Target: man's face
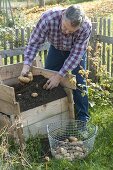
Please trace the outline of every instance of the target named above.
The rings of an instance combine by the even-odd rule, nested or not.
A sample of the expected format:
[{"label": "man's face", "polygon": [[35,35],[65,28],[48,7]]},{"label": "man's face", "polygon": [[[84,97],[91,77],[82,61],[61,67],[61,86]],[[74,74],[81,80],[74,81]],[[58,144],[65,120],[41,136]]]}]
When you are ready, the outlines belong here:
[{"label": "man's face", "polygon": [[62,22],[61,27],[63,33],[66,34],[71,34],[78,30],[80,27],[80,26],[73,27],[71,24],[70,20],[62,18]]}]

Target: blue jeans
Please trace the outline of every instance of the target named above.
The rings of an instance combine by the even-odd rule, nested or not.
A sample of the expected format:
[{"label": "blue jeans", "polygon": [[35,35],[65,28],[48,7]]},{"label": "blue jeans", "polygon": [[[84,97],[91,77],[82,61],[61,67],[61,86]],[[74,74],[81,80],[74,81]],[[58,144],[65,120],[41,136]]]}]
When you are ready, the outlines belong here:
[{"label": "blue jeans", "polygon": [[[53,46],[51,45],[49,50],[45,65],[45,68],[50,70],[59,71],[63,65],[63,64],[68,57],[70,53],[69,51],[62,51],[57,49]],[[76,90],[73,90],[73,97],[75,105],[76,113],[76,119],[84,121],[87,121],[89,119],[88,108],[88,97],[87,95],[83,96],[82,97],[82,93],[79,86]],[[86,82],[84,78],[78,73],[80,69],[80,66],[82,66],[85,70],[86,68],[86,52],[85,55],[84,55],[80,64],[81,65],[76,66],[78,67],[76,68],[72,71],[72,74],[76,75],[77,84],[81,84],[84,85],[84,90],[88,91],[87,90],[86,86]]]}]

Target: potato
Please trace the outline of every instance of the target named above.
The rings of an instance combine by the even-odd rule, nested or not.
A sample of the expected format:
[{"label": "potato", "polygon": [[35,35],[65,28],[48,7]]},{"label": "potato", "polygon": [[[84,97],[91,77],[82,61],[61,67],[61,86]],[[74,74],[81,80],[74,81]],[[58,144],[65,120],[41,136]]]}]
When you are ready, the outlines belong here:
[{"label": "potato", "polygon": [[22,76],[22,75],[18,77],[18,80],[22,83],[28,83],[33,80],[33,75],[30,71],[27,76],[26,78],[26,76]]},{"label": "potato", "polygon": [[72,136],[70,136],[69,139],[70,142],[77,142],[78,140],[76,137]]},{"label": "potato", "polygon": [[55,157],[57,159],[62,159],[64,157],[62,155],[58,154],[56,154]]},{"label": "potato", "polygon": [[29,72],[28,74],[28,78],[30,79],[31,82],[33,80],[33,76],[32,72]]},{"label": "potato", "polygon": [[78,151],[83,152],[83,149],[81,147],[77,146],[76,149]]},{"label": "potato", "polygon": [[33,97],[37,97],[38,95],[38,93],[34,92],[36,93],[32,93],[31,96]]},{"label": "potato", "polygon": [[18,80],[22,83],[29,83],[30,81],[30,79],[28,77],[20,76],[19,75]]},{"label": "potato", "polygon": [[47,156],[44,157],[46,158],[44,158],[46,162],[49,162],[50,160],[51,159]]},{"label": "potato", "polygon": [[69,139],[65,139],[64,142],[69,142]]}]

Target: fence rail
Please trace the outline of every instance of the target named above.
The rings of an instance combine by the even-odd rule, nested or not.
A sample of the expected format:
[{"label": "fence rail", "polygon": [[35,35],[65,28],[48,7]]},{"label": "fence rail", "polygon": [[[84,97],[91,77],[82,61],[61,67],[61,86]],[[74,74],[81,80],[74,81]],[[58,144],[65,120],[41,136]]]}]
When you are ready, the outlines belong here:
[{"label": "fence rail", "polygon": [[[17,28],[13,30],[7,30],[7,32],[3,31],[1,32],[0,30],[0,38],[1,36],[0,45],[0,55],[2,56],[3,64],[11,64],[23,61],[24,57],[23,53],[31,34],[33,28],[28,27],[26,28],[21,28],[19,29]],[[113,75],[113,28],[113,23],[111,20],[111,19],[102,18],[96,19],[98,18],[94,18],[90,20],[92,20],[93,26],[92,35],[90,40],[93,45],[95,46],[96,42],[99,41],[102,45],[101,54],[100,59],[101,57],[101,63],[102,65],[106,65],[108,73],[109,71],[112,77]],[[46,58],[49,45],[48,43],[44,43],[46,44],[42,45],[38,53],[44,62]]]}]

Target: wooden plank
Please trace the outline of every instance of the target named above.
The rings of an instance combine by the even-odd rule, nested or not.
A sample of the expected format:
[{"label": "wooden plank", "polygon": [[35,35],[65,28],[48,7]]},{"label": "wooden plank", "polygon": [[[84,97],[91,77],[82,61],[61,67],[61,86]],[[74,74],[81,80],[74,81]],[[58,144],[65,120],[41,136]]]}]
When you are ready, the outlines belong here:
[{"label": "wooden plank", "polygon": [[[100,18],[99,23],[99,33],[97,34],[102,35],[102,18]],[[101,67],[102,63],[102,48],[99,50],[101,50],[100,53],[100,60],[99,67]],[[98,42],[101,43],[101,41]]]},{"label": "wooden plank", "polygon": [[33,136],[37,134],[38,136],[38,134],[47,135],[47,125],[51,123],[55,123],[63,120],[69,120],[69,116],[68,111],[64,112],[63,112],[59,114],[53,116],[49,118],[43,120],[39,122],[31,124],[32,125],[28,125],[24,127],[23,126],[23,131],[25,139],[29,138],[31,134],[32,136],[33,134]]},{"label": "wooden plank", "polygon": [[99,25],[99,35],[102,35],[102,18],[100,18]]},{"label": "wooden plank", "polygon": [[27,36],[27,43],[29,41],[30,35],[30,27],[28,27],[26,28]]},{"label": "wooden plank", "polygon": [[36,66],[39,67],[43,68],[42,60],[40,56],[38,54],[35,59],[36,61]]},{"label": "wooden plank", "polygon": [[111,75],[113,78],[113,43],[112,45],[112,50],[111,63]]},{"label": "wooden plank", "polygon": [[1,113],[5,113],[7,115],[12,115],[14,110],[14,104],[9,103],[9,101],[5,101],[0,99],[0,111]]},{"label": "wooden plank", "polygon": [[97,33],[97,22],[93,22],[92,25],[92,31],[90,41],[94,41],[91,39],[95,39],[94,38]]},{"label": "wooden plank", "polygon": [[[96,17],[94,17],[92,24],[93,25],[93,23],[96,23],[96,34],[98,31],[98,21]],[[94,26],[92,26],[92,27],[93,27]]]},{"label": "wooden plank", "polygon": [[[25,42],[23,41],[25,41],[25,37],[23,36],[25,36],[24,32],[24,28],[21,28],[21,46],[24,47],[25,46]],[[22,61],[24,61],[24,54],[22,54]]]},{"label": "wooden plank", "polygon": [[20,145],[22,151],[23,150],[25,149],[25,143],[23,134],[22,121],[20,115],[20,110],[19,103],[15,102],[14,105],[14,112],[13,112],[16,125],[16,130],[18,137],[18,141]]},{"label": "wooden plank", "polygon": [[46,50],[44,50],[44,67],[45,65],[45,64],[47,56],[48,51]]},{"label": "wooden plank", "polygon": [[[26,47],[18,47],[20,48],[15,48],[12,50],[4,50],[0,51],[0,55],[4,58],[7,56],[12,57],[10,56],[22,55],[23,54]],[[42,45],[41,46],[39,50],[39,51],[46,50],[48,49],[50,45],[48,44],[50,43],[45,43]]]},{"label": "wooden plank", "polygon": [[15,95],[14,88],[8,86],[3,84],[0,84],[0,99],[8,102],[13,104],[15,100]]},{"label": "wooden plank", "polygon": [[95,76],[95,70],[93,66],[93,63],[92,58],[96,56],[94,56],[97,40],[95,39],[95,35],[97,35],[97,24],[98,23],[94,22],[92,24],[92,32],[90,40],[90,46],[92,47],[92,51],[90,52],[89,53],[88,62],[87,60],[88,64],[88,69],[91,71],[89,77],[93,80]]},{"label": "wooden plank", "polygon": [[14,50],[8,49],[10,50],[4,50],[0,51],[0,55],[2,55],[2,58],[6,58],[6,56],[10,56],[9,57],[18,55],[22,55],[24,51],[25,47],[21,47],[17,48],[12,49]]},{"label": "wooden plank", "polygon": [[17,63],[19,64],[15,64],[2,66],[1,65],[0,70],[1,80],[4,80],[12,78],[17,77],[19,76],[23,67],[23,64],[21,63]]},{"label": "wooden plank", "polygon": [[[105,65],[106,63],[106,43],[102,41],[103,42],[103,46],[102,57],[102,65]],[[106,19],[104,19],[103,22],[103,35],[106,36]]]},{"label": "wooden plank", "polygon": [[2,66],[3,65],[2,56],[0,54],[0,66]]},{"label": "wooden plank", "polygon": [[65,88],[65,89],[67,96],[68,102],[67,102],[69,110],[69,118],[71,119],[75,119],[74,105],[73,94],[72,93],[72,89]]},{"label": "wooden plank", "polygon": [[94,22],[97,22],[97,17],[94,17]]},{"label": "wooden plank", "polygon": [[[16,28],[15,31],[15,44],[16,42],[15,47],[17,47],[18,49],[19,43],[19,29]],[[17,55],[17,62],[20,62],[20,57],[21,56]]]},{"label": "wooden plank", "polygon": [[[8,49],[7,48],[6,43],[6,35],[4,30],[3,34],[3,38],[4,50]],[[6,59],[7,55],[5,54],[4,60],[4,64],[7,65],[7,57]],[[1,55],[2,57],[2,54]]]},{"label": "wooden plank", "polygon": [[18,84],[19,82],[18,77],[14,78],[13,78],[2,80],[2,84],[9,85],[7,86],[12,86],[14,84]]},{"label": "wooden plank", "polygon": [[64,98],[60,99],[59,99],[52,102],[50,102],[44,105],[31,109],[28,110],[24,112],[21,112],[21,114],[23,126],[25,126],[35,123],[42,121],[49,118],[53,116],[61,113],[65,111],[68,111],[68,104],[67,97]]},{"label": "wooden plank", "polygon": [[[10,47],[9,45],[9,47],[12,51],[13,49],[13,37],[14,36],[12,36],[12,38],[9,42]],[[10,56],[10,64],[13,64],[14,56],[12,56],[14,55]],[[8,32],[11,34],[9,35],[14,35],[13,34],[13,32],[12,31]]]},{"label": "wooden plank", "polygon": [[[18,78],[18,76],[20,76],[23,66],[23,63],[18,63],[9,65],[1,66],[0,67],[0,80],[4,80],[3,81],[7,80],[11,79],[10,80],[14,78]],[[36,61],[35,62],[34,60],[33,65],[36,65]]]},{"label": "wooden plank", "polygon": [[91,22],[94,22],[94,18],[92,16],[91,18]]},{"label": "wooden plank", "polygon": [[[16,78],[19,76],[20,76],[23,66],[23,63],[18,63],[16,64],[7,65],[3,66],[0,66],[0,80],[3,80],[5,83],[5,79],[6,81],[10,79],[11,82],[11,79]],[[35,63],[34,61],[33,63]]]},{"label": "wooden plank", "polygon": [[97,40],[104,43],[113,44],[113,37],[101,35],[97,35],[96,37],[96,41]]},{"label": "wooden plank", "polygon": [[[108,47],[106,50],[107,50],[107,73],[108,71],[111,75],[110,64],[111,66],[110,55],[110,45],[111,44],[107,43]],[[108,26],[108,35],[110,38],[111,33],[110,35],[111,29],[111,20],[109,19],[107,20]]]}]

